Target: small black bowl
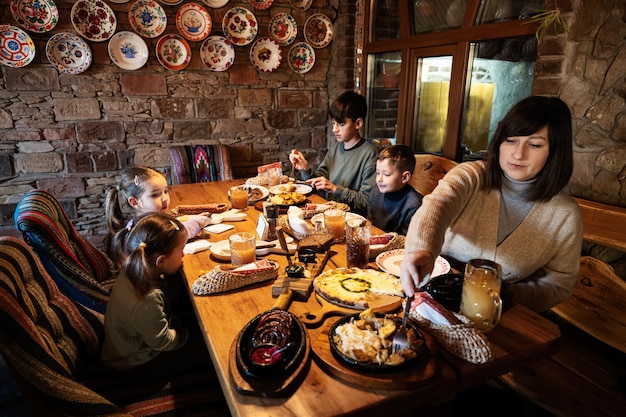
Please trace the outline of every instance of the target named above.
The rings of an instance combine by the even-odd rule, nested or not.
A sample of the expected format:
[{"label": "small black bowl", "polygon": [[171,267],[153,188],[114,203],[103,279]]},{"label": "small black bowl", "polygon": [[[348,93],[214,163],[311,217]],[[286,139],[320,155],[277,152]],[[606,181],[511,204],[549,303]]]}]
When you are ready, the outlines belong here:
[{"label": "small black bowl", "polygon": [[451,311],[458,312],[460,308],[462,289],[464,278],[463,274],[455,273],[449,273],[433,277],[423,288],[438,302]]}]

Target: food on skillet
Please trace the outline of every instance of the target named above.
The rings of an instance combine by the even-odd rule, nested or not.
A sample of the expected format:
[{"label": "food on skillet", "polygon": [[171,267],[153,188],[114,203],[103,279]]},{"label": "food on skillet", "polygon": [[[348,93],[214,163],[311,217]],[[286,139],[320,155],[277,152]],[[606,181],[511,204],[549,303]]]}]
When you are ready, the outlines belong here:
[{"label": "food on skillet", "polygon": [[378,317],[370,308],[360,313],[357,319],[353,319],[337,327],[333,336],[333,340],[338,350],[348,357],[362,363],[371,363],[380,365],[395,366],[417,357],[422,346],[423,341],[412,328],[406,329],[410,348],[401,353],[392,353],[392,339],[400,324],[391,316]]}]

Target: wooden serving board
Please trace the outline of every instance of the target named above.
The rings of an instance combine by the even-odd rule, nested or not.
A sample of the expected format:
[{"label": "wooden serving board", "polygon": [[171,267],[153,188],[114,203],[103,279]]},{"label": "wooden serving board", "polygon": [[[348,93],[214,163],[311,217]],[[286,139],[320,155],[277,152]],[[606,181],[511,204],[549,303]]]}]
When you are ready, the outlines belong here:
[{"label": "wooden serving board", "polygon": [[291,395],[297,388],[305,377],[310,366],[310,352],[311,344],[308,333],[305,332],[306,341],[305,352],[301,362],[294,372],[284,379],[256,380],[250,377],[246,377],[240,372],[236,362],[237,339],[235,338],[230,348],[229,363],[229,372],[231,380],[239,393],[246,395],[268,398],[273,397],[285,397]]},{"label": "wooden serving board", "polygon": [[[319,327],[328,316],[344,316],[358,313],[362,310],[346,306],[327,300],[316,292],[315,295],[317,300],[321,307],[318,309],[303,314],[299,317],[306,327],[312,328]],[[402,304],[403,298],[399,297],[380,295],[368,294],[368,303],[374,312],[379,313],[390,313],[398,310]]]},{"label": "wooden serving board", "polygon": [[366,373],[355,370],[344,365],[335,358],[331,351],[328,333],[331,326],[336,320],[328,320],[318,337],[313,343],[312,348],[316,361],[320,367],[328,373],[350,384],[368,388],[387,389],[411,389],[427,382],[434,376],[436,370],[438,353],[438,344],[434,338],[420,329],[426,343],[427,348],[420,356],[414,364],[407,368],[396,372],[378,373]]}]

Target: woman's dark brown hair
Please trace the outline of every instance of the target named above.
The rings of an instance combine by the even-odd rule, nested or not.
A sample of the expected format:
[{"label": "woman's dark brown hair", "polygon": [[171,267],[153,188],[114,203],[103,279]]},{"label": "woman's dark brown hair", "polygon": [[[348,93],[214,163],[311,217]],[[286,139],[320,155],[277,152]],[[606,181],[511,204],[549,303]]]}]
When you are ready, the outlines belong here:
[{"label": "woman's dark brown hair", "polygon": [[500,166],[500,145],[506,138],[518,136],[530,136],[547,125],[548,131],[549,154],[543,169],[539,173],[528,197],[530,201],[547,201],[561,191],[567,184],[572,174],[573,168],[572,121],[569,107],[558,97],[531,96],[516,103],[500,122],[489,145],[486,158],[487,172],[483,188],[488,189],[500,189],[502,184],[502,178],[504,174]]}]

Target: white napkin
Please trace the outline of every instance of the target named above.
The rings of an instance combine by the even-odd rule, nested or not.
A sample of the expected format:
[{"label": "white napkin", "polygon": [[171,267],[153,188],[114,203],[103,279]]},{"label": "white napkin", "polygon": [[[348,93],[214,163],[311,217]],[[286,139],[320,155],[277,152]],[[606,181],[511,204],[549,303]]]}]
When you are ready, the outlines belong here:
[{"label": "white napkin", "polygon": [[212,244],[212,243],[206,240],[198,240],[191,242],[187,243],[184,247],[183,252],[185,254],[193,254],[206,250],[208,250]]},{"label": "white napkin", "polygon": [[287,213],[290,228],[295,232],[302,235],[306,236],[310,234],[311,230],[307,223],[305,222],[304,217],[304,211],[300,208],[296,206],[290,206]]},{"label": "white napkin", "polygon": [[221,224],[216,224],[208,226],[203,229],[207,231],[207,232],[219,234],[234,228],[234,226],[233,225],[220,223]]}]

